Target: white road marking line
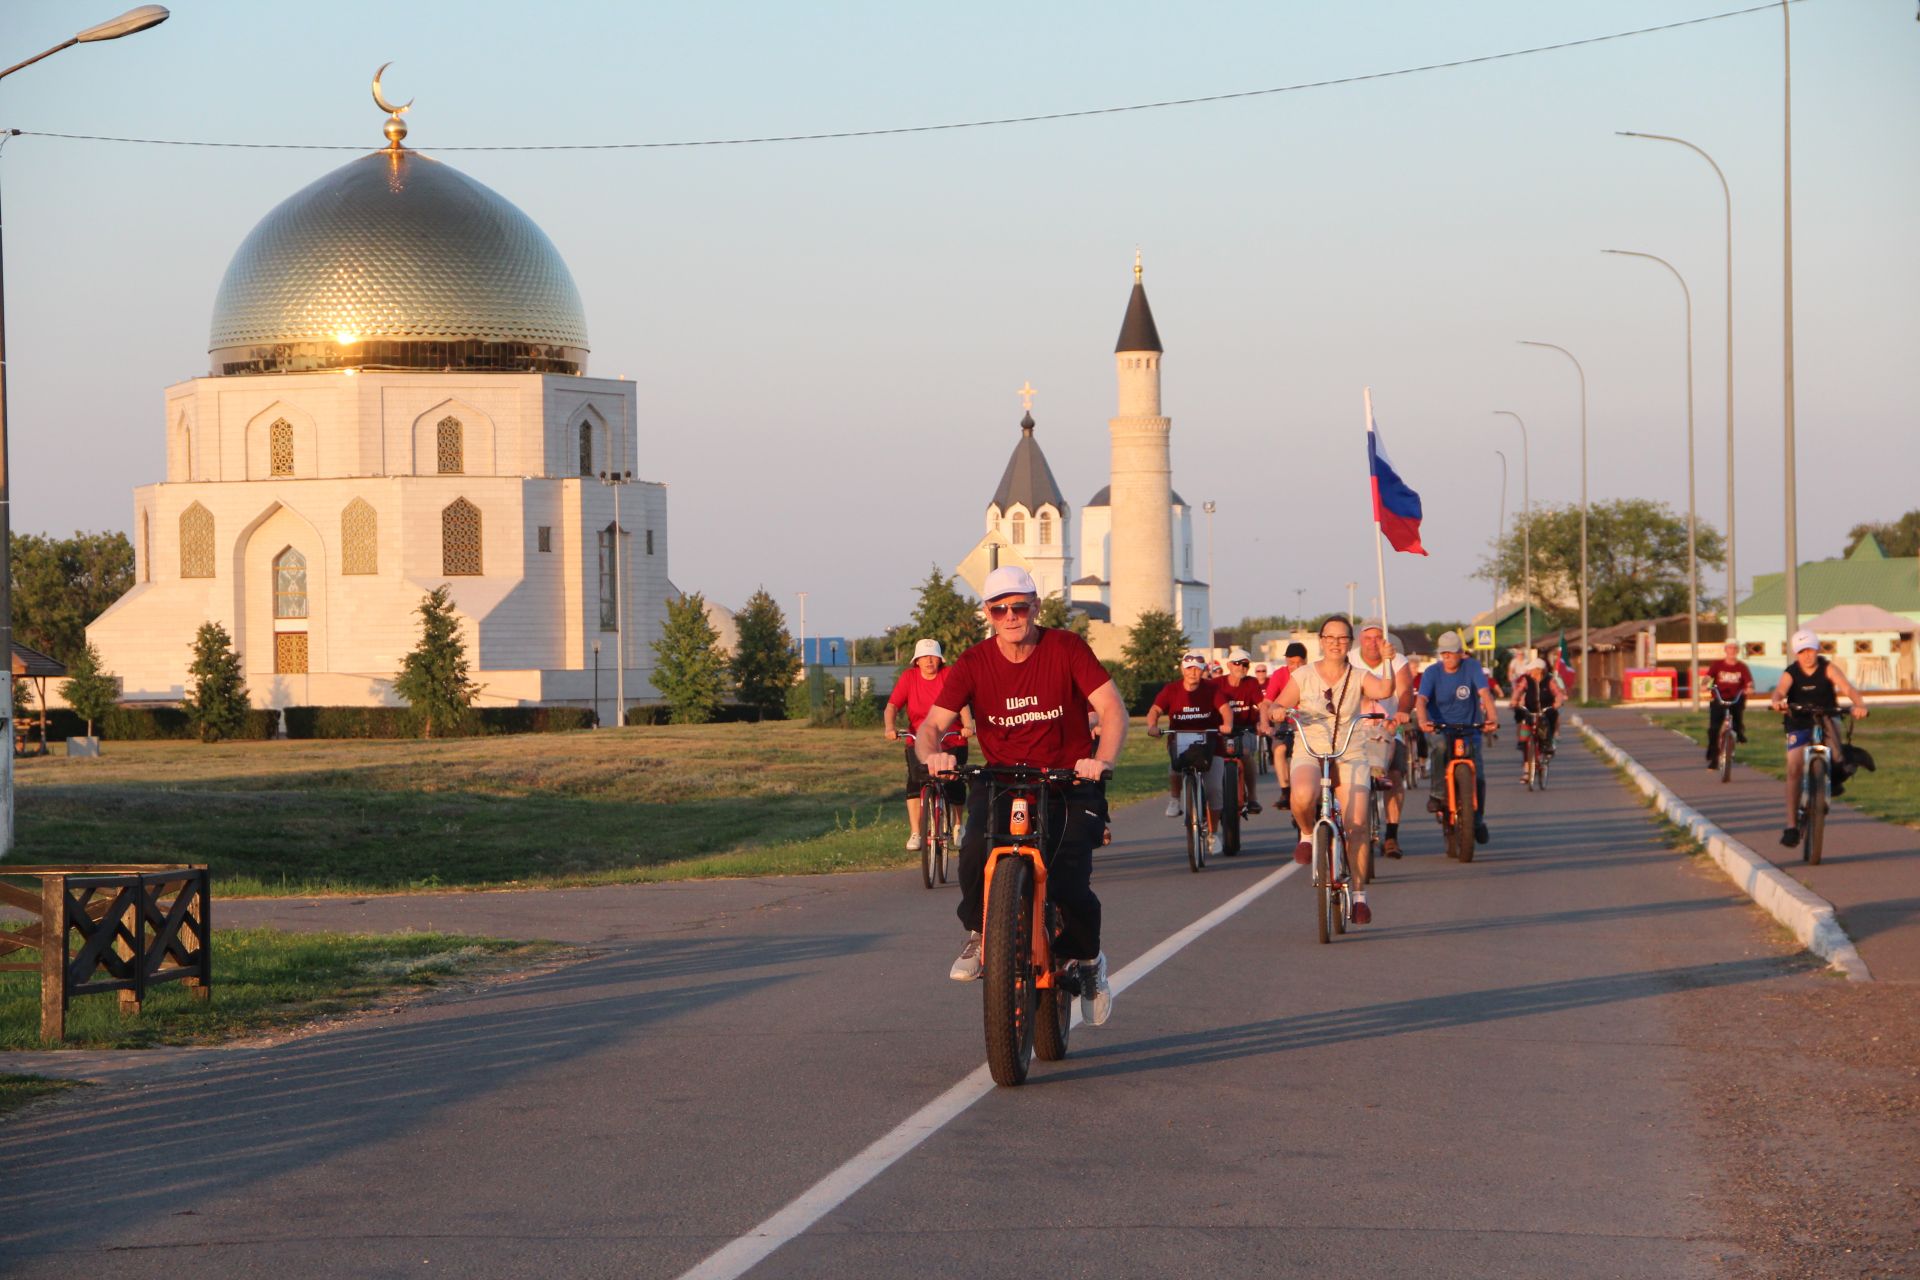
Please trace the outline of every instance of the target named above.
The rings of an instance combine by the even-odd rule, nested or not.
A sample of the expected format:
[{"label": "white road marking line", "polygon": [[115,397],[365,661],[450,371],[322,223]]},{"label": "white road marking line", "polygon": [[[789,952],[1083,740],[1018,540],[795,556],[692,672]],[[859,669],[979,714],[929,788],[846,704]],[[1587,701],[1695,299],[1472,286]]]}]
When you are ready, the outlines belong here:
[{"label": "white road marking line", "polygon": [[[833,1171],[774,1214],[682,1275],[681,1280],[735,1280],[806,1230],[996,1088],[984,1063],[926,1106]],[[1301,867],[1291,861],[1162,941],[1109,978],[1116,995],[1126,990],[1203,935],[1244,909]],[[1072,1025],[1081,1023],[1077,1000]]]}]

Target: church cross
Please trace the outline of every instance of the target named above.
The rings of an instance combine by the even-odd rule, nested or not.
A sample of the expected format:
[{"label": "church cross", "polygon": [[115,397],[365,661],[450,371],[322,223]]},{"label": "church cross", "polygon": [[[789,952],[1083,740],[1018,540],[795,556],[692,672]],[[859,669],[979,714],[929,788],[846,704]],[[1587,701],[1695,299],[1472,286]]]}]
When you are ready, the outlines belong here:
[{"label": "church cross", "polygon": [[1017,392],[1023,399],[1023,410],[1031,411],[1033,397],[1037,392],[1031,385],[1029,380],[1023,380],[1023,385]]}]

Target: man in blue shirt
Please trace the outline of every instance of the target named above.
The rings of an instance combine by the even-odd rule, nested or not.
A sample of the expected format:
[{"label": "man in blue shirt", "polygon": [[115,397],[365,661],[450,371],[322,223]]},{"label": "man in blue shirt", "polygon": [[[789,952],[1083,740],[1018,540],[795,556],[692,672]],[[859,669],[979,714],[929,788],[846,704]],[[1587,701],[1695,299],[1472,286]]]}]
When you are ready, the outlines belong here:
[{"label": "man in blue shirt", "polygon": [[[1474,764],[1476,779],[1475,842],[1486,845],[1491,837],[1486,824],[1486,777],[1482,749],[1482,731],[1492,732],[1497,728],[1497,717],[1487,677],[1477,661],[1466,657],[1461,637],[1455,630],[1443,633],[1435,643],[1439,661],[1422,672],[1414,714],[1422,730],[1432,736],[1445,727],[1467,730],[1465,741]],[[1445,756],[1451,749],[1445,737],[1436,737],[1432,776],[1432,795],[1427,806],[1432,813],[1445,812],[1446,777]]]}]

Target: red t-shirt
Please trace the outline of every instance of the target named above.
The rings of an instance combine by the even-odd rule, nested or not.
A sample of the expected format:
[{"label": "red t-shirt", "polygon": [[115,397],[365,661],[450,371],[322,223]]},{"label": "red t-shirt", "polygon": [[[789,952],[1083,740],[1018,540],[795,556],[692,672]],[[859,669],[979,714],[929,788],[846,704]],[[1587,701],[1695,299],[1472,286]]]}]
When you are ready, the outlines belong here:
[{"label": "red t-shirt", "polygon": [[1743,661],[1722,659],[1712,662],[1707,671],[1709,679],[1717,686],[1721,697],[1731,700],[1754,687],[1751,671]]},{"label": "red t-shirt", "polygon": [[1220,689],[1233,706],[1235,728],[1243,730],[1255,727],[1259,718],[1259,704],[1264,698],[1260,682],[1250,676],[1237,680],[1225,678],[1218,682]]},{"label": "red t-shirt", "polygon": [[1038,643],[1025,662],[1013,663],[1000,652],[997,640],[991,637],[969,648],[947,670],[947,678],[933,705],[954,711],[971,704],[981,751],[989,763],[1065,770],[1092,756],[1089,697],[1112,680],[1085,641],[1071,631],[1042,627]]},{"label": "red t-shirt", "polygon": [[1189,691],[1177,680],[1166,685],[1156,696],[1152,705],[1159,708],[1173,730],[1179,732],[1197,732],[1221,729],[1219,710],[1231,703],[1220,684],[1204,679],[1195,690]]},{"label": "red t-shirt", "polygon": [[908,668],[897,680],[888,700],[890,707],[906,709],[908,730],[915,730],[934,704],[948,677],[950,668],[942,667],[931,679],[925,678],[916,666]]},{"label": "red t-shirt", "polygon": [[1273,672],[1269,678],[1264,691],[1265,697],[1268,701],[1274,700],[1287,686],[1291,678],[1291,668],[1283,666]]}]

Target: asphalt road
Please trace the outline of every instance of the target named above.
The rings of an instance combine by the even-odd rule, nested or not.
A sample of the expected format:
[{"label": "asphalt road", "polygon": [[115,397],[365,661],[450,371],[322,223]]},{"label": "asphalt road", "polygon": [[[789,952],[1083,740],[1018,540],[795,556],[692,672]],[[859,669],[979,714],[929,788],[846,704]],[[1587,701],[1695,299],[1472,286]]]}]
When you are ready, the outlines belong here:
[{"label": "asphalt road", "polygon": [[[424,926],[585,940],[600,950],[592,962],[262,1051],[203,1055],[171,1071],[33,1111],[0,1127],[0,1274],[42,1277],[110,1267],[191,1269],[196,1276],[679,1276],[840,1171],[841,1200],[751,1270],[757,1276],[1195,1275],[1677,1277],[1713,1275],[1723,1242],[1705,1204],[1712,1154],[1694,1122],[1685,1077],[1696,1064],[1675,1031],[1679,993],[1720,984],[1787,983],[1790,966],[1746,899],[1665,849],[1640,803],[1569,736],[1549,793],[1522,795],[1503,742],[1491,805],[1495,840],[1470,867],[1447,861],[1424,814],[1372,895],[1377,923],[1325,947],[1316,943],[1306,877],[1291,874],[1123,991],[1107,1027],[1076,1029],[1068,1061],[1037,1066],[1027,1087],[985,1090],[888,1165],[846,1171],[847,1163],[974,1073],[981,1063],[980,989],[944,977],[960,938],[952,890],[924,891],[915,872],[727,884],[220,905],[221,921],[340,927]],[[1158,801],[1127,810],[1095,866],[1115,971],[1284,866],[1282,822],[1267,813],[1250,826],[1249,854],[1190,874]]]}]

